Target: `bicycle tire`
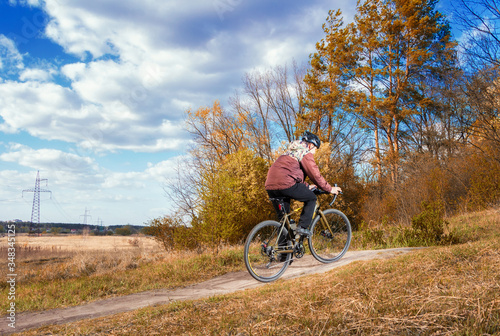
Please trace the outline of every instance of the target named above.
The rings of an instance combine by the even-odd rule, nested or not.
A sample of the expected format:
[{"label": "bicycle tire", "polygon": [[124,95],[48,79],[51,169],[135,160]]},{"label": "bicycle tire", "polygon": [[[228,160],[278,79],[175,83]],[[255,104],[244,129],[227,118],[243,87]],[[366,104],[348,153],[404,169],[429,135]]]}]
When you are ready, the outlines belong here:
[{"label": "bicycle tire", "polygon": [[[269,220],[257,224],[248,235],[245,243],[244,252],[245,265],[251,276],[257,280],[263,282],[271,282],[276,280],[285,272],[289,265],[292,257],[292,253],[279,253],[278,239],[278,235],[281,224],[278,222]],[[292,249],[291,242],[287,239],[285,249]],[[280,255],[285,255],[285,261],[279,261]],[[287,235],[288,233],[285,228],[283,234]]]},{"label": "bicycle tire", "polygon": [[347,217],[341,211],[334,209],[327,209],[323,213],[327,223],[325,223],[320,215],[316,216],[313,221],[310,230],[312,234],[309,236],[308,240],[310,251],[317,260],[324,263],[330,263],[338,260],[342,258],[349,248],[352,236],[352,232],[350,223]]}]

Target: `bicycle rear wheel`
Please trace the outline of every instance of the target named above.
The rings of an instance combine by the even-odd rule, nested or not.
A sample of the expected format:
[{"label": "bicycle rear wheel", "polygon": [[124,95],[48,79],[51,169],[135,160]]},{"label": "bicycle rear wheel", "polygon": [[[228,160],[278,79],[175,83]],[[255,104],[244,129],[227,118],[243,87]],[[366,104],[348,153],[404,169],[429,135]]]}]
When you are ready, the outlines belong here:
[{"label": "bicycle rear wheel", "polygon": [[278,236],[281,226],[278,222],[269,220],[259,223],[249,234],[245,242],[244,253],[245,264],[252,277],[261,282],[269,282],[277,280],[285,271],[288,267],[293,254],[289,252],[285,253],[281,251],[290,251],[293,249],[292,244],[287,238],[288,232],[284,227],[281,233],[281,240]]},{"label": "bicycle rear wheel", "polygon": [[314,219],[310,229],[312,233],[308,240],[311,252],[316,259],[324,263],[330,263],[339,260],[348,250],[351,240],[352,235],[350,222],[344,214],[338,210],[332,209],[328,209],[323,212],[324,217],[319,215]]}]

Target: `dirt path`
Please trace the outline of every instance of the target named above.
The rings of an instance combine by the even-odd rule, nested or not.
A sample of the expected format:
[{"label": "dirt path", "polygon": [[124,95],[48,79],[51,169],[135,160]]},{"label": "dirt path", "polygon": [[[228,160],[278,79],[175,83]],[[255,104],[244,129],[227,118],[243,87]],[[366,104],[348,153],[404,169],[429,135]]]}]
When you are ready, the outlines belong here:
[{"label": "dirt path", "polygon": [[[16,329],[9,327],[4,316],[0,325],[0,334],[5,335],[47,325],[68,323],[84,319],[94,318],[139,309],[144,307],[165,304],[175,301],[190,300],[235,292],[241,290],[253,288],[266,285],[255,280],[246,272],[234,272],[192,286],[170,290],[162,290],[150,291],[92,302],[84,305],[66,308],[55,309],[38,312],[27,312],[16,315]],[[394,249],[359,251],[348,252],[340,261],[330,264],[322,264],[315,260],[310,254],[301,259],[295,260],[282,277],[282,279],[289,279],[313,273],[322,273],[358,260],[364,260],[388,258],[415,250],[412,248],[400,248]]]}]

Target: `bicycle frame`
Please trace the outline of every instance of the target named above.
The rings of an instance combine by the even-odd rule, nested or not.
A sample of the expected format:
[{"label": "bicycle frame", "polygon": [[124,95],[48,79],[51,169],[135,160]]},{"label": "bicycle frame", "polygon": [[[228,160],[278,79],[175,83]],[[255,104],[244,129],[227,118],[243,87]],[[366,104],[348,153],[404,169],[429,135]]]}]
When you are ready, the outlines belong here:
[{"label": "bicycle frame", "polygon": [[[288,249],[284,250],[278,249],[280,254],[293,253],[295,248],[295,244],[297,243],[297,239],[293,233],[294,231],[291,227],[290,218],[293,214],[302,210],[303,206],[284,214],[281,220],[281,225],[278,233],[278,237],[280,237],[285,227],[288,233],[287,238],[294,243],[292,249]],[[321,217],[321,221],[322,227],[327,229],[332,236],[334,233],[329,225],[328,226],[327,220],[320,208],[320,203],[319,199],[317,199],[314,212],[313,222],[317,215]],[[333,199],[328,205],[332,206],[336,199],[338,195],[335,195]],[[304,240],[304,236],[301,236],[298,241],[300,244]]]},{"label": "bicycle frame", "polygon": [[[277,237],[281,237],[284,228],[286,228],[287,232],[287,239],[293,242],[294,243],[292,247],[292,249],[284,249],[286,250],[278,249],[278,250],[280,254],[293,253],[296,241],[296,238],[293,230],[291,227],[290,220],[290,216],[295,212],[299,210],[300,210],[300,208],[298,209],[293,211],[289,213],[285,213],[281,221],[281,225]],[[303,239],[303,237],[300,238]]]}]

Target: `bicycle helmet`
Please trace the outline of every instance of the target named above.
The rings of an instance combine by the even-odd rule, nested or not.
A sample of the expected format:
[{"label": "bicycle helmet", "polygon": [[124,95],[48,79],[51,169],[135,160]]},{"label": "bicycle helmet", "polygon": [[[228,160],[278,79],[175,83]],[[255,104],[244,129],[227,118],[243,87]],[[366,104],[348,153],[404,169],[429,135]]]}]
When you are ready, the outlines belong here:
[{"label": "bicycle helmet", "polygon": [[302,136],[302,140],[313,144],[319,149],[321,142],[317,135],[314,134],[308,131],[305,131]]}]

